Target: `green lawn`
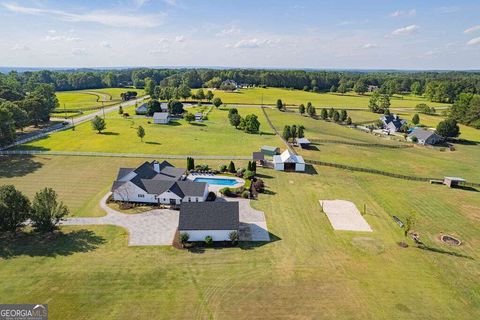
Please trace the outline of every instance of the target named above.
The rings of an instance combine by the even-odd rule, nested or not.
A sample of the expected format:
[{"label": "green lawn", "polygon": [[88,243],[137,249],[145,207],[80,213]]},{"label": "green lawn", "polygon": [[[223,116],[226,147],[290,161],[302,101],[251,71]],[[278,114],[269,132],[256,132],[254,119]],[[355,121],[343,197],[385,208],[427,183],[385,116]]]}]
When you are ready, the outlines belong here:
[{"label": "green lawn", "polygon": [[139,96],[143,95],[144,91],[140,89],[120,88],[105,88],[101,89],[92,89],[69,91],[61,91],[55,92],[59,101],[59,109],[76,109],[81,108],[102,107],[102,100],[105,99],[104,104],[107,105],[121,101],[120,93],[127,91],[137,91]]},{"label": "green lawn", "polygon": [[[253,151],[257,151],[262,145],[281,145],[281,141],[268,126],[261,109],[254,107],[250,108],[242,108],[238,111],[244,116],[253,113],[259,116],[262,134],[248,134],[233,127],[228,123],[227,110],[212,110],[205,122],[188,124],[185,120],[174,121],[168,125],[161,125],[153,124],[153,119],[141,118],[124,119],[118,114],[113,112],[108,115],[106,120],[107,126],[105,133],[99,134],[93,131],[89,122],[77,126],[75,131],[68,130],[53,134],[46,138],[23,145],[18,148],[66,151],[86,151],[132,153],[154,154],[201,155],[230,155],[249,156]],[[146,135],[142,143],[136,134],[139,125],[144,127]],[[124,112],[134,115],[134,106],[125,108]],[[195,107],[194,111],[200,107]]]},{"label": "green lawn", "polygon": [[[344,95],[333,93],[315,93],[298,90],[294,90],[278,88],[250,88],[246,89],[241,89],[236,92],[227,92],[219,90],[214,91],[215,96],[221,98],[224,103],[229,104],[261,104],[263,95],[263,104],[275,105],[278,98],[288,105],[298,105],[303,103],[305,105],[310,101],[316,107],[329,107],[362,109],[368,107],[369,101],[369,95],[358,95],[352,92]],[[391,98],[391,108],[413,108],[420,103],[426,103],[432,106],[447,106],[447,104],[435,103],[431,103],[422,97],[406,95],[402,96],[397,95]]]},{"label": "green lawn", "polygon": [[[480,182],[480,167],[476,164],[480,158],[480,147],[476,144],[480,143],[480,131],[466,126],[461,126],[462,138],[470,140],[468,144],[455,144],[456,151],[451,152],[446,150],[442,152],[440,148],[430,148],[419,146],[413,148],[395,149],[372,147],[360,147],[343,144],[327,143],[320,143],[314,146],[318,150],[298,150],[306,159],[310,159],[382,170],[397,173],[427,177],[461,176],[472,182]],[[399,143],[330,122],[321,120],[317,120],[294,113],[281,112],[274,109],[266,109],[268,115],[280,133],[285,125],[301,124],[305,126],[305,136],[312,139],[331,140],[373,144],[399,144]],[[369,113],[362,111],[351,112],[354,122],[357,114],[368,116]],[[425,121],[441,120],[441,117],[427,117],[422,115],[421,119]]]},{"label": "green lawn", "polygon": [[[259,169],[270,193],[253,202],[254,207],[265,212],[269,229],[276,241],[260,246],[242,244],[241,248],[211,249],[196,253],[165,247],[128,247],[126,230],[110,226],[64,227],[65,235],[55,239],[43,240],[27,235],[15,241],[2,241],[0,245],[0,300],[4,303],[48,303],[51,319],[81,318],[88,319],[224,319],[228,318],[245,319],[302,319],[306,318],[353,319],[478,319],[480,315],[480,252],[478,248],[480,241],[480,198],[476,192],[449,189],[445,187],[329,168],[319,167],[307,174],[278,172],[268,169]],[[30,195],[43,186],[53,186],[71,208],[74,215],[99,215],[96,203],[109,188],[118,167],[139,165],[143,159],[71,157],[56,157],[10,158],[0,160],[0,184],[12,183]],[[344,199],[352,201],[360,208],[367,204],[366,219],[373,229],[373,233],[334,232],[318,204],[319,199]],[[419,222],[415,229],[426,245],[425,251],[412,246],[404,250],[396,244],[403,238],[401,231],[391,218],[392,213],[401,217],[411,212],[418,213]],[[455,248],[439,243],[439,233],[450,233],[465,241],[461,247]],[[175,165],[184,165],[184,161],[175,161]],[[208,162],[213,167],[220,162]]]}]

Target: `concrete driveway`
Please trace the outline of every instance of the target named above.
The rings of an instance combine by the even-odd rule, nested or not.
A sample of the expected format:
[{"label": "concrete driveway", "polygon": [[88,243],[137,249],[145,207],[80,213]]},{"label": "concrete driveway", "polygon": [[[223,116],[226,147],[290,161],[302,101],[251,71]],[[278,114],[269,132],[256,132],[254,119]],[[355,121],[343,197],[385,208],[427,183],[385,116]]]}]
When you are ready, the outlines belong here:
[{"label": "concrete driveway", "polygon": [[100,205],[107,213],[105,217],[91,218],[68,218],[60,224],[65,225],[113,225],[125,228],[129,233],[129,246],[169,245],[171,245],[174,239],[175,233],[178,227],[179,215],[179,211],[164,209],[158,209],[139,214],[127,214],[121,213],[107,206],[106,201],[110,195],[110,192],[101,200]]}]

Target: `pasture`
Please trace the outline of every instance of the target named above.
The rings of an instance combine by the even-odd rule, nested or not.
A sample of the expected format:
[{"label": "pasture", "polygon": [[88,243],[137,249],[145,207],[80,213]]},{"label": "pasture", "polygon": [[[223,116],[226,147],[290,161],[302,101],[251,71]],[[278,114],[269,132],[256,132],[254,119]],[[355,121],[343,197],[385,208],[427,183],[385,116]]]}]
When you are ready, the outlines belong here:
[{"label": "pasture", "polygon": [[[249,88],[240,90],[233,92],[229,92],[218,90],[213,91],[216,97],[220,97],[225,104],[252,104],[261,105],[263,95],[263,103],[269,105],[275,105],[277,100],[280,99],[288,105],[298,105],[303,103],[305,105],[310,101],[316,107],[333,107],[340,108],[363,109],[368,108],[369,100],[369,94],[361,95],[351,92],[347,93],[343,95],[338,93],[315,93],[298,90],[278,88]],[[420,96],[406,95],[396,95],[391,98],[391,108],[413,108],[420,103],[426,103],[432,106],[439,107],[444,107],[449,105],[440,103],[431,103]]]},{"label": "pasture", "polygon": [[[107,128],[103,134],[99,134],[92,130],[90,121],[77,126],[75,131],[69,130],[56,133],[45,138],[18,147],[22,149],[55,150],[60,151],[81,151],[154,154],[199,155],[221,155],[250,156],[253,151],[257,150],[265,144],[281,145],[281,140],[275,135],[268,125],[260,107],[242,108],[239,111],[242,116],[253,113],[259,117],[261,134],[248,134],[233,127],[229,124],[227,116],[229,110],[219,109],[212,110],[207,120],[200,123],[193,122],[189,124],[184,120],[176,120],[167,125],[153,124],[153,118],[138,117],[124,118],[116,112],[108,114],[106,120]],[[138,126],[142,126],[147,133],[142,143],[136,133]],[[124,112],[134,116],[134,106],[125,108]],[[199,110],[196,106],[192,111]]]},{"label": "pasture", "polygon": [[[48,302],[51,319],[77,318],[79,314],[88,319],[129,319],[133,318],[184,319],[266,318],[409,319],[443,318],[478,319],[480,315],[479,258],[480,231],[479,224],[480,200],[478,193],[360,173],[324,167],[314,167],[304,174],[279,172],[268,169],[259,169],[259,174],[266,183],[268,192],[252,203],[254,207],[265,212],[269,229],[274,241],[267,244],[241,244],[239,248],[209,249],[193,252],[166,247],[127,247],[127,235],[124,229],[110,226],[62,227],[64,235],[42,240],[28,234],[21,235],[15,240],[2,241],[0,248],[0,299],[3,303]],[[12,183],[30,195],[43,186],[53,186],[72,209],[72,215],[99,215],[98,200],[109,188],[119,166],[129,167],[140,163],[145,159],[43,156],[25,159],[14,157],[0,159],[0,184]],[[373,229],[371,233],[334,231],[317,202],[321,199],[344,199],[352,202],[359,208],[368,207],[364,217]],[[410,212],[417,212],[419,220],[415,228],[425,245],[422,249],[413,246],[402,248],[396,244],[403,239],[402,231],[390,216],[394,214],[402,218]],[[437,240],[440,233],[454,234],[464,242],[461,247],[450,247]],[[175,166],[185,165],[184,161],[174,161]],[[213,168],[221,162],[208,162]]]},{"label": "pasture", "polygon": [[121,101],[120,94],[126,91],[137,91],[139,96],[143,95],[144,91],[140,89],[122,88],[105,88],[101,89],[92,89],[69,91],[61,91],[55,92],[59,101],[59,110],[68,109],[97,108],[101,107],[103,101],[103,105],[110,105]]}]

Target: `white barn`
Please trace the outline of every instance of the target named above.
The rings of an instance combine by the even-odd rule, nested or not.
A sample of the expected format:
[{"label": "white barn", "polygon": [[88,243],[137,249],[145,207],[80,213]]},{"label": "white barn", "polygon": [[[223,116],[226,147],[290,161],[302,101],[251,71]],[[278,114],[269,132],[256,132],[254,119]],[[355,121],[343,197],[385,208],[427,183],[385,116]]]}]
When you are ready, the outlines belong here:
[{"label": "white barn", "polygon": [[274,169],[280,171],[298,171],[302,172],[305,171],[305,162],[302,156],[296,155],[291,152],[287,149],[280,155],[276,155],[273,157]]},{"label": "white barn", "polygon": [[200,202],[198,203],[183,203],[180,208],[178,232],[189,234],[189,241],[204,241],[207,236],[211,236],[213,241],[230,241],[230,234],[235,231],[238,232],[239,228],[239,202]]},{"label": "white barn", "polygon": [[155,112],[153,116],[154,123],[157,124],[168,124],[170,121],[170,116],[168,112]]}]

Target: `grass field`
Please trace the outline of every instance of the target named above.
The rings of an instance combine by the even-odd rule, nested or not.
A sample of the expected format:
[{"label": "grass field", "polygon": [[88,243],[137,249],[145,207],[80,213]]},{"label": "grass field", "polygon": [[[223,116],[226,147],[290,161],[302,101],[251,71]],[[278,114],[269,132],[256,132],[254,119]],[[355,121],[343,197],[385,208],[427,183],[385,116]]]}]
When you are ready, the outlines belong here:
[{"label": "grass field", "polygon": [[103,100],[105,105],[107,105],[121,101],[120,94],[126,91],[137,91],[139,96],[144,94],[144,91],[139,89],[121,88],[106,88],[102,89],[91,89],[71,91],[63,91],[55,92],[59,101],[59,109],[73,109],[97,107],[101,107]]},{"label": "grass field", "polygon": [[[172,122],[168,125],[159,125],[153,124],[153,120],[142,117],[140,118],[125,119],[116,113],[110,113],[106,119],[107,129],[104,134],[98,134],[92,130],[90,121],[77,126],[75,131],[70,130],[56,133],[44,139],[20,146],[20,148],[30,148],[44,150],[113,152],[155,154],[237,155],[248,156],[265,144],[281,145],[281,141],[268,126],[261,109],[252,107],[253,108],[241,108],[239,112],[244,116],[253,113],[259,116],[262,134],[248,134],[234,128],[228,123],[227,110],[214,110],[208,115],[208,120],[201,123],[188,123],[182,120]],[[142,143],[136,134],[139,125],[144,127],[146,135]],[[134,105],[125,109],[130,115],[134,115]]]},{"label": "grass field", "polygon": [[[0,247],[0,300],[4,303],[48,303],[51,319],[81,318],[88,319],[129,319],[133,318],[178,319],[279,319],[330,318],[347,319],[478,319],[480,315],[480,266],[477,261],[480,257],[480,200],[478,193],[451,189],[444,187],[316,166],[309,174],[286,173],[265,169],[259,170],[268,187],[268,194],[262,194],[252,206],[265,212],[269,229],[275,241],[262,245],[243,245],[239,248],[211,249],[195,253],[164,247],[128,247],[126,230],[110,226],[61,228],[66,234],[55,239],[39,240],[27,234],[16,241],[2,241]],[[53,186],[71,208],[74,215],[99,215],[98,200],[108,190],[118,167],[139,164],[143,159],[72,157],[58,157],[9,158],[0,160],[0,184],[12,183],[30,195],[44,186]],[[366,219],[374,231],[370,233],[334,232],[318,204],[318,199],[343,199],[353,201],[359,209],[367,206]],[[401,217],[411,212],[418,213],[419,223],[415,228],[426,245],[423,250],[413,246],[403,249],[396,244],[404,237],[390,215],[395,214]],[[451,233],[465,242],[457,248],[439,243],[439,233]],[[173,161],[177,165],[184,165],[184,161]],[[212,167],[219,162],[209,162]]]},{"label": "grass field", "polygon": [[[214,91],[215,96],[221,98],[224,103],[229,104],[261,104],[263,95],[263,104],[275,105],[277,100],[280,99],[285,103],[289,105],[298,105],[303,103],[305,105],[310,101],[316,107],[330,107],[360,109],[367,108],[369,103],[369,95],[358,95],[352,92],[343,95],[335,93],[315,93],[298,90],[294,90],[278,88],[250,88],[246,89],[241,89],[236,92],[227,92],[219,90]],[[447,104],[435,103],[431,103],[423,98],[418,96],[408,96],[410,95],[400,96],[391,97],[391,108],[413,108],[420,103],[426,103],[432,106],[448,106]]]},{"label": "grass field", "polygon": [[[480,182],[480,167],[475,164],[480,157],[480,149],[478,145],[480,141],[480,131],[466,126],[461,126],[462,138],[470,140],[464,144],[455,144],[456,151],[442,151],[438,148],[430,148],[419,146],[412,148],[395,149],[374,147],[360,147],[343,144],[327,143],[320,143],[315,146],[317,150],[297,150],[307,159],[311,159],[382,170],[397,173],[426,177],[461,176],[473,182]],[[266,109],[268,115],[280,133],[285,125],[302,124],[306,127],[305,136],[310,139],[333,140],[359,143],[376,144],[400,144],[392,141],[327,121],[317,120],[294,113],[287,113],[272,109]],[[437,121],[441,121],[441,117],[427,116],[420,115],[426,125],[434,125]],[[354,121],[357,114],[368,115],[371,113],[361,111],[350,112]],[[375,117],[379,116],[371,114]]]}]

